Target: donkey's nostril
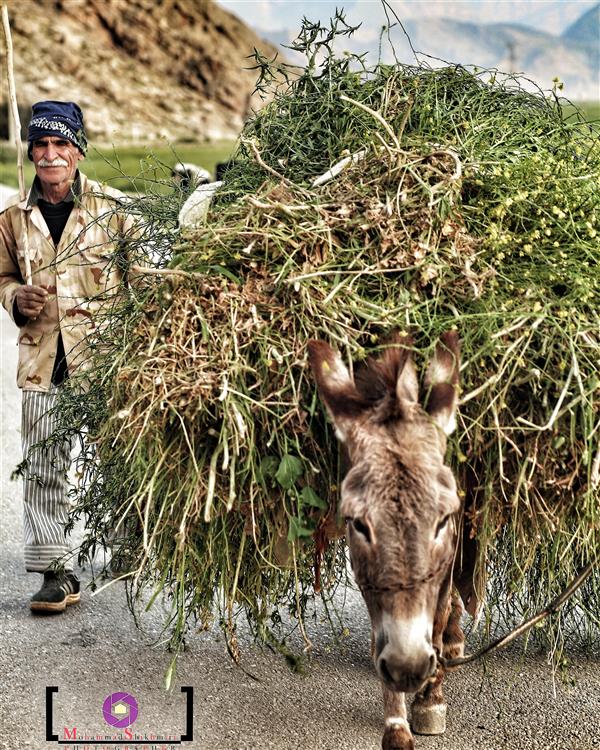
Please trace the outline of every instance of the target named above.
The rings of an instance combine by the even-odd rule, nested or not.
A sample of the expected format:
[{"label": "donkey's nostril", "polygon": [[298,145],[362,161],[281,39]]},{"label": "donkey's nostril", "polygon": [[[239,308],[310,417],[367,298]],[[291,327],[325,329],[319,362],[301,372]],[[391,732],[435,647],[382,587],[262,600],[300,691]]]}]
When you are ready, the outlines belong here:
[{"label": "donkey's nostril", "polygon": [[413,692],[419,689],[423,683],[436,674],[437,664],[435,653],[423,654],[419,659],[405,659],[399,660],[388,654],[378,660],[377,665],[380,677],[394,688],[407,692]]},{"label": "donkey's nostril", "polygon": [[380,677],[393,688],[405,692],[415,690],[416,686],[421,684],[423,680],[414,674],[411,669],[402,664],[397,664],[392,660],[381,659],[379,663],[379,669]]}]

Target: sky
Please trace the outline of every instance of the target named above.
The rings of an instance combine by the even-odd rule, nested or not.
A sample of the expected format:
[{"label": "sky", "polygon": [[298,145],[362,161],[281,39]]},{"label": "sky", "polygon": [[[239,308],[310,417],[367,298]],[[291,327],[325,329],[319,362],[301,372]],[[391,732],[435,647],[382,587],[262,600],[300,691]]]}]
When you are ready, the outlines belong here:
[{"label": "sky", "polygon": [[[483,23],[507,22],[524,24],[546,32],[558,35],[588,10],[597,4],[597,0],[527,0],[519,2],[512,0],[388,0],[401,20],[418,17],[446,17],[456,20]],[[336,7],[343,7],[347,12],[347,20],[353,24],[362,22],[364,31],[378,28],[386,21],[380,0],[301,0],[217,0],[221,6],[234,13],[254,29],[274,31],[284,29],[299,29],[301,18],[306,15],[310,20],[326,20],[334,14]]]}]

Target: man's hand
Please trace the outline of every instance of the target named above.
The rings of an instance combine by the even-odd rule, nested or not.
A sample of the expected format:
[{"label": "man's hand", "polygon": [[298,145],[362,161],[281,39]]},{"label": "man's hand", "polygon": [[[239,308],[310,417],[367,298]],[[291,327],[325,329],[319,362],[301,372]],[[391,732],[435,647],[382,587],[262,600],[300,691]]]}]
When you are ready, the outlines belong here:
[{"label": "man's hand", "polygon": [[48,298],[48,292],[42,287],[31,285],[23,285],[18,290],[15,297],[18,310],[23,315],[31,319],[36,319],[42,310]]}]

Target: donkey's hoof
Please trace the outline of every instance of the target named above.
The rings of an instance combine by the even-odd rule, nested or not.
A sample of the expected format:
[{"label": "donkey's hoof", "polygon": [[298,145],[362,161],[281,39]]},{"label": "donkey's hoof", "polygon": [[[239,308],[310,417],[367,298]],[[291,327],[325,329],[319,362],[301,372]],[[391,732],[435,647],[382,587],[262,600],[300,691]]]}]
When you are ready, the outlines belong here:
[{"label": "donkey's hoof", "polygon": [[409,729],[408,726],[397,725],[393,725],[386,728],[382,741],[382,750],[414,750],[414,742]]},{"label": "donkey's hoof", "polygon": [[447,708],[446,704],[442,704],[425,705],[413,704],[411,712],[411,727],[414,733],[424,735],[436,735],[443,734],[446,729],[446,712]]}]

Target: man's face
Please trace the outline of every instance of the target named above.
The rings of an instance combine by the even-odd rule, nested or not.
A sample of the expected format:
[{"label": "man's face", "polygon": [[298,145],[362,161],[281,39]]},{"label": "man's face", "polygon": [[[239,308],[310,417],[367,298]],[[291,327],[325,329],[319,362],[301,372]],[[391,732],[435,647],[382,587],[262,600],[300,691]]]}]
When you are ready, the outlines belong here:
[{"label": "man's face", "polygon": [[32,156],[35,167],[36,173],[41,182],[47,185],[58,185],[67,181],[73,180],[77,169],[77,162],[84,158],[80,151],[71,141],[58,137],[44,136],[32,142]]}]

